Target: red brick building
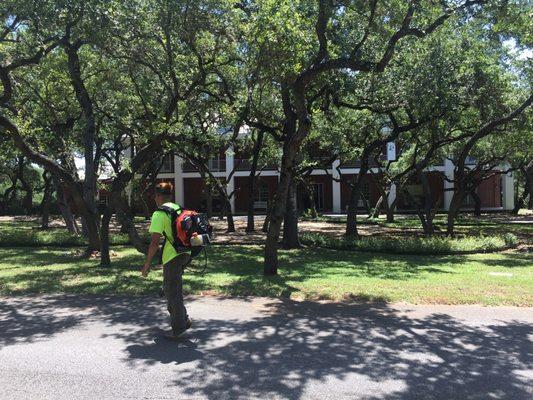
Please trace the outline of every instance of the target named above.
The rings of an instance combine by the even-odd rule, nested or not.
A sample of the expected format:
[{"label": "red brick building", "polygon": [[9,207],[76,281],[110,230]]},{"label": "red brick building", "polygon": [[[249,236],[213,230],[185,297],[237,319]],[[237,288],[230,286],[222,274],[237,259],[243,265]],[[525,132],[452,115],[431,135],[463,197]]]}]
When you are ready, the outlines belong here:
[{"label": "red brick building", "polygon": [[[341,164],[337,161],[323,169],[313,171],[308,178],[317,210],[326,213],[345,213],[350,195],[350,184],[357,176],[360,167],[357,162]],[[218,210],[223,206],[216,192],[209,194],[202,178],[194,166],[181,160],[177,156],[167,155],[157,181],[169,181],[175,185],[175,200],[186,208],[206,211],[209,197],[214,211]],[[234,193],[231,199],[232,209],[235,214],[244,214],[247,210],[250,193],[249,176],[249,161],[239,154],[234,155],[230,151],[226,154],[222,153],[210,161],[210,169],[215,177],[226,182],[228,193]],[[514,205],[513,179],[511,175],[497,174],[479,184],[477,191],[483,210],[494,210],[511,209]],[[453,192],[450,188],[452,184],[446,180],[444,176],[453,177],[453,165],[446,160],[443,165],[431,167],[428,176],[433,204],[438,209],[445,211],[449,206]],[[262,170],[257,182],[257,191],[254,201],[254,208],[259,212],[265,212],[268,201],[272,199],[277,187],[279,175],[275,165]],[[422,184],[414,180],[409,182],[402,188],[392,188],[388,200],[390,204],[397,197],[397,210],[407,212],[415,210],[414,199],[422,195]],[[380,197],[380,190],[378,185],[379,173],[376,169],[365,177],[361,198],[359,205],[362,211],[374,206]],[[149,191],[144,194],[144,202],[135,199],[137,213],[142,207],[154,207],[153,196]],[[473,200],[469,197],[465,200],[464,209],[473,209]]]}]

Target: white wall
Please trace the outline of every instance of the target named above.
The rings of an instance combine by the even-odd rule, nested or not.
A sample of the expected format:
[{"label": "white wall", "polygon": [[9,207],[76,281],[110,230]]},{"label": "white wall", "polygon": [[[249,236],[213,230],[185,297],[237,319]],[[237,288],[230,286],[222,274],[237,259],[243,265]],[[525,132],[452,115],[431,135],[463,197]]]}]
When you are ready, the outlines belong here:
[{"label": "white wall", "polygon": [[[504,210],[512,210],[514,207],[514,178],[512,172],[508,172],[507,174],[502,174],[501,178],[502,188],[502,206]],[[506,169],[510,167],[508,165],[503,168]]]}]

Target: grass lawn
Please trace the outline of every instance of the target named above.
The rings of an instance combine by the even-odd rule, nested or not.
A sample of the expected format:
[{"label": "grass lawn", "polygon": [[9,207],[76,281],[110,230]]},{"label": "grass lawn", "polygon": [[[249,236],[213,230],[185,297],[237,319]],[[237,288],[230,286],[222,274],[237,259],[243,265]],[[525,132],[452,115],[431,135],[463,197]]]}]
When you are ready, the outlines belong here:
[{"label": "grass lawn", "polygon": [[[278,296],[300,299],[318,299],[404,302],[415,303],[470,304],[533,306],[533,255],[514,253],[499,253],[445,256],[422,256],[394,255],[315,249],[280,251],[280,275],[268,279],[262,276],[262,248],[258,246],[236,246],[213,246],[209,253],[209,267],[204,275],[192,270],[185,275],[185,292],[193,294],[203,294]],[[23,248],[0,248],[0,294],[47,293],[156,294],[161,284],[162,274],[160,270],[153,271],[146,280],[138,276],[143,257],[130,247],[114,247],[117,254],[110,269],[99,268],[97,260],[80,260],[69,254],[76,249],[45,247],[27,247]]]},{"label": "grass lawn", "polygon": [[[53,245],[62,247],[83,246],[87,241],[82,237],[70,234],[64,227],[45,230],[39,229],[40,224],[36,221],[29,222],[25,221],[2,221],[0,224],[0,247],[8,247],[45,246]],[[119,245],[128,243],[128,237],[124,234],[113,233],[110,237],[111,244]]]}]

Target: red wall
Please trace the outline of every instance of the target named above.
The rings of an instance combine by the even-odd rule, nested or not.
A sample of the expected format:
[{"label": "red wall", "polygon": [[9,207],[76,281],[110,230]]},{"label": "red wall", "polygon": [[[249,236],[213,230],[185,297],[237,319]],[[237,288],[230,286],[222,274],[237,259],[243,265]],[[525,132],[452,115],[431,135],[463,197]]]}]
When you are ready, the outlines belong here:
[{"label": "red wall", "polygon": [[[341,177],[341,212],[346,212],[350,196],[351,189],[350,184],[356,177],[356,174],[343,174]],[[366,175],[364,179],[368,182],[369,186],[370,194],[370,205],[373,206],[376,204],[380,196],[376,183],[372,175]]]},{"label": "red wall", "polygon": [[483,181],[477,188],[477,193],[481,200],[481,207],[501,207],[501,174],[497,174],[488,179]]},{"label": "red wall", "polygon": [[[440,172],[436,171],[428,172],[428,178],[431,194],[433,207],[442,208],[444,201],[444,178]],[[412,206],[406,206],[406,199],[401,190],[398,190],[397,194],[398,196],[398,200],[397,204],[399,209],[412,209]],[[419,179],[413,181],[413,182],[420,183]]]},{"label": "red wall", "polygon": [[[248,201],[250,194],[250,190],[248,181],[248,177],[234,177],[235,187],[235,211],[240,213],[247,212]],[[261,184],[267,186],[269,191],[269,199],[272,199],[277,189],[278,180],[278,176],[261,176],[257,178],[257,185]]]},{"label": "red wall", "polygon": [[323,197],[324,195],[323,203],[324,207],[323,211],[327,212],[331,212],[333,208],[332,177],[328,175],[313,175],[308,177],[308,181],[311,183],[321,183],[323,186]]},{"label": "red wall", "polygon": [[182,206],[187,209],[200,210],[201,206],[202,195],[205,189],[205,184],[202,178],[184,178],[184,203]]}]

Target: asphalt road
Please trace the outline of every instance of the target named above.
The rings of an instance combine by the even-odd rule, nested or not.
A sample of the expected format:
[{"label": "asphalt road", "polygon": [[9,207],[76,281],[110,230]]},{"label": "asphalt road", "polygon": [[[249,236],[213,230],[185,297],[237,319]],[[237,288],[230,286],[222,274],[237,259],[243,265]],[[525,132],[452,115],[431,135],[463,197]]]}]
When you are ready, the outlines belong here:
[{"label": "asphalt road", "polygon": [[533,309],[392,305],[357,305],[323,304],[262,299],[225,299],[210,297],[188,299],[189,312],[195,321],[194,329],[178,344],[158,338],[155,327],[166,327],[166,309],[161,299],[145,297],[36,296],[30,297],[0,298],[0,399],[358,399],[533,399]]}]

